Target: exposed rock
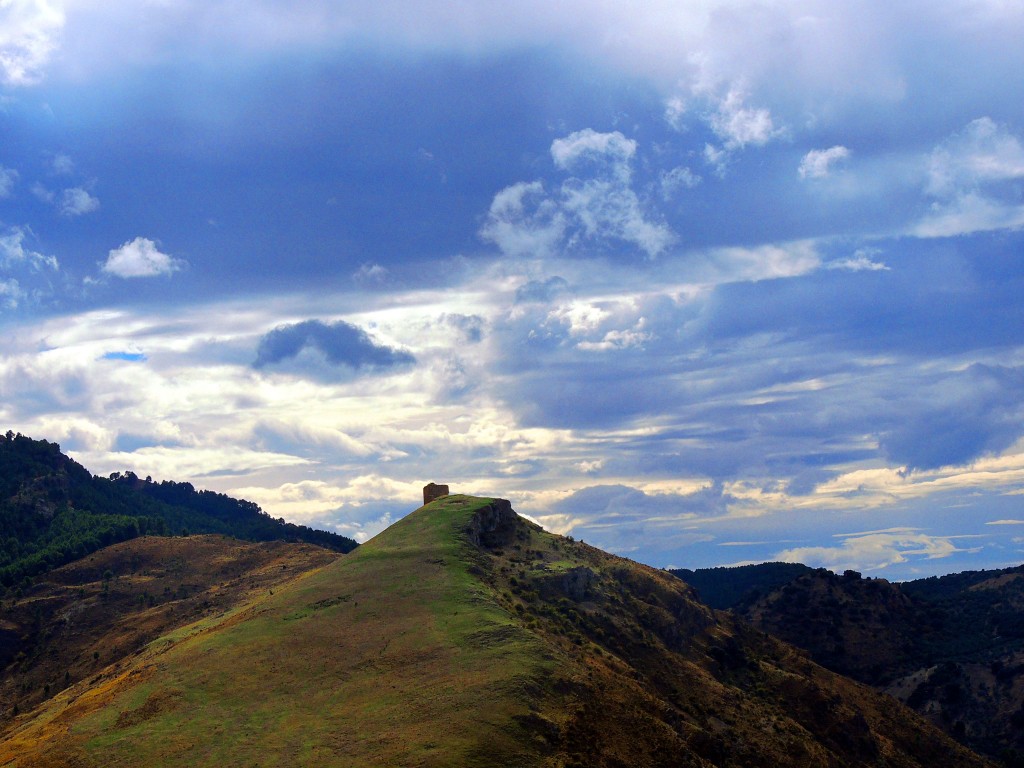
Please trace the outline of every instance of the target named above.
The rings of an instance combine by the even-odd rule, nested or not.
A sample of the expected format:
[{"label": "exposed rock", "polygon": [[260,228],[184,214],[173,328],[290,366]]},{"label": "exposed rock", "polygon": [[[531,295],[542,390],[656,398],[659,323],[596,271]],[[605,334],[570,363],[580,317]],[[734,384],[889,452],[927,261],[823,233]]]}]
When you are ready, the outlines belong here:
[{"label": "exposed rock", "polygon": [[492,503],[480,509],[473,515],[466,534],[473,545],[491,548],[506,545],[514,538],[518,516],[512,508],[509,500],[495,499]]}]

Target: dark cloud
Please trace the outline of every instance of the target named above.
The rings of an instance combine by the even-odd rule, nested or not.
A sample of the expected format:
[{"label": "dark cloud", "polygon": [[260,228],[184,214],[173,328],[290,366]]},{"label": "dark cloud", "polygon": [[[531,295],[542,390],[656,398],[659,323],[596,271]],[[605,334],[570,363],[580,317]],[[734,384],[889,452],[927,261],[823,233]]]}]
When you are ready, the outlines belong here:
[{"label": "dark cloud", "polygon": [[259,369],[291,360],[306,351],[320,353],[328,364],[358,370],[379,371],[413,363],[415,359],[410,353],[375,343],[364,330],[342,321],[326,324],[318,320],[310,320],[296,324],[280,326],[263,336],[260,341],[253,367]]},{"label": "dark cloud", "polygon": [[908,404],[908,410],[893,428],[881,436],[880,445],[887,458],[910,469],[933,469],[944,466],[968,463],[986,454],[996,453],[1009,447],[1024,434],[1024,369],[976,364],[963,371],[949,375],[936,382],[920,401]]}]

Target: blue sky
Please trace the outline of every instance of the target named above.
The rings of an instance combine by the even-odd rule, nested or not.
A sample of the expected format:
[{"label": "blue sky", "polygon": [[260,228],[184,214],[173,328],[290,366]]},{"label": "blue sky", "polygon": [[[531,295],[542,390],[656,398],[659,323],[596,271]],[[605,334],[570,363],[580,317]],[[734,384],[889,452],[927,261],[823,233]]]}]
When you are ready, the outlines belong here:
[{"label": "blue sky", "polygon": [[365,539],[416,506],[425,482],[447,482],[457,491],[504,496],[547,527],[655,566],[694,567],[782,559],[900,579],[1024,561],[1024,26],[1020,0],[954,0],[944,3],[775,2],[524,3],[365,3],[11,0],[0,5],[0,418],[5,429],[55,441],[97,474],[128,470],[251,498],[271,514]]}]

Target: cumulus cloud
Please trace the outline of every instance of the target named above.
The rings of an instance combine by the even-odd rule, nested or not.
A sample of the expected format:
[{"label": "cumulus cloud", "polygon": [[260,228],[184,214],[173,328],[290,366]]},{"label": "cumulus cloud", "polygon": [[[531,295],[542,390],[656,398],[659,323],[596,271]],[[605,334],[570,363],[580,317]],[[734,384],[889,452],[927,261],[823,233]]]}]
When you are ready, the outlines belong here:
[{"label": "cumulus cloud", "polygon": [[260,369],[294,359],[304,352],[319,353],[331,366],[341,366],[355,370],[381,371],[413,363],[416,359],[408,352],[377,343],[363,329],[342,321],[328,324],[317,320],[309,320],[297,324],[280,326],[263,336],[260,340],[253,368]]},{"label": "cumulus cloud", "polygon": [[639,248],[651,257],[657,256],[676,240],[668,225],[650,220],[633,186],[631,165],[637,150],[637,143],[619,132],[603,133],[585,129],[553,141],[550,150],[555,167],[574,174],[562,183],[556,192],[548,193],[541,181],[518,183],[502,190],[494,197],[487,219],[480,233],[484,239],[492,241],[509,256],[546,256],[554,254],[559,247],[571,250],[588,246],[598,247],[610,241],[623,241]]},{"label": "cumulus cloud", "polygon": [[60,198],[59,209],[61,214],[70,217],[78,216],[96,211],[100,206],[99,200],[85,189],[78,187],[64,190]]},{"label": "cumulus cloud", "polygon": [[10,0],[0,4],[0,80],[7,85],[23,86],[37,82],[42,77],[42,71],[58,43],[57,39],[65,23],[65,15],[59,4],[45,0]]},{"label": "cumulus cloud", "polygon": [[602,133],[589,129],[585,129],[556,140],[551,145],[550,152],[556,167],[572,172],[576,171],[588,161],[602,167],[610,168],[612,174],[620,177],[627,182],[630,176],[629,164],[636,153],[637,145],[635,141],[627,138],[619,132]]},{"label": "cumulus cloud", "polygon": [[763,146],[784,133],[775,124],[769,109],[748,107],[746,103],[746,94],[740,89],[735,87],[730,89],[719,102],[709,118],[710,127],[723,142],[726,150],[742,149],[747,146]]},{"label": "cumulus cloud", "polygon": [[169,275],[182,268],[183,262],[165,253],[161,252],[155,242],[147,238],[138,237],[110,251],[107,260],[102,266],[103,272],[125,279]]},{"label": "cumulus cloud", "polygon": [[802,159],[797,171],[801,179],[820,179],[829,176],[834,166],[850,156],[850,152],[845,146],[837,145],[824,150],[810,150]]}]

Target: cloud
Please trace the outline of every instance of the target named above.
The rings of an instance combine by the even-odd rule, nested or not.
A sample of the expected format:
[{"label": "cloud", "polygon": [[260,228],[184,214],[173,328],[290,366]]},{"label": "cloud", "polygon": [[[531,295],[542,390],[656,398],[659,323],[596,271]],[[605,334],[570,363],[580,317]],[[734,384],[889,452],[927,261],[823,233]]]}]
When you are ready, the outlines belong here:
[{"label": "cloud", "polygon": [[0,81],[7,85],[20,86],[33,84],[41,78],[43,69],[58,44],[57,38],[65,23],[65,15],[57,3],[52,3],[47,0],[11,0],[0,4]]},{"label": "cloud", "polygon": [[304,352],[313,352],[321,354],[329,365],[359,370],[380,371],[411,364],[416,360],[410,353],[374,342],[364,330],[343,321],[327,324],[317,320],[309,320],[298,324],[280,326],[263,336],[260,340],[253,368],[260,369],[294,359]]},{"label": "cloud", "polygon": [[558,296],[569,291],[569,284],[565,279],[559,276],[553,276],[542,281],[530,280],[516,289],[515,300],[517,304],[536,302],[541,303],[549,303]]},{"label": "cloud", "polygon": [[481,237],[494,243],[508,256],[552,256],[559,250],[582,250],[588,247],[598,248],[617,241],[629,243],[654,258],[677,239],[668,226],[651,220],[632,185],[632,164],[638,145],[619,132],[601,133],[588,128],[553,141],[549,150],[556,168],[576,174],[562,182],[557,191],[549,194],[541,181],[517,183],[501,190],[493,199],[486,222],[480,231]]},{"label": "cloud", "polygon": [[837,145],[825,150],[810,150],[802,159],[797,172],[801,178],[820,179],[829,176],[833,167],[850,156],[850,152],[845,146]]},{"label": "cloud", "polygon": [[686,166],[678,166],[668,170],[662,170],[660,174],[660,189],[662,198],[666,200],[671,198],[681,189],[693,189],[701,183],[702,178]]},{"label": "cloud", "polygon": [[626,138],[621,132],[600,133],[590,129],[585,129],[556,140],[551,145],[550,152],[556,167],[572,172],[576,172],[589,161],[600,167],[609,168],[612,174],[620,177],[627,183],[630,176],[629,164],[636,153],[637,145],[635,141]]},{"label": "cloud", "polygon": [[19,265],[26,264],[34,271],[48,270],[59,271],[59,264],[56,257],[47,255],[25,248],[25,240],[29,232],[21,227],[12,227],[0,233],[0,268],[9,269]]},{"label": "cloud", "polygon": [[854,272],[865,271],[887,271],[891,268],[881,262],[872,259],[881,252],[877,249],[863,248],[857,250],[851,257],[835,259],[824,265],[828,269],[836,269]]},{"label": "cloud", "polygon": [[0,199],[4,199],[10,197],[19,176],[18,172],[14,169],[4,167],[0,165]]},{"label": "cloud", "polygon": [[364,284],[382,284],[387,281],[389,275],[389,271],[381,265],[376,263],[365,263],[353,274],[353,278],[356,282]]},{"label": "cloud", "polygon": [[934,201],[929,212],[912,231],[920,237],[948,237],[983,231],[1024,228],[1024,210],[1015,183],[1024,178],[1024,146],[1018,137],[987,116],[971,121],[962,132],[953,135],[934,149],[929,158],[926,192]]},{"label": "cloud", "polygon": [[17,280],[0,278],[0,306],[9,309],[13,309],[17,307],[25,295]]},{"label": "cloud", "polygon": [[138,237],[110,251],[107,260],[102,266],[102,271],[124,279],[150,277],[169,275],[181,269],[183,262],[161,252],[155,242],[147,238]]},{"label": "cloud", "polygon": [[940,536],[930,535],[913,528],[895,528],[886,530],[836,536],[842,540],[838,546],[801,547],[784,550],[776,554],[776,559],[785,562],[798,562],[817,567],[825,567],[837,571],[852,569],[864,571],[876,571],[915,559],[942,559],[958,553],[978,551],[978,548],[959,548],[954,542],[957,536]]},{"label": "cloud", "polygon": [[741,89],[734,87],[728,90],[708,119],[710,126],[719,139],[723,140],[725,149],[731,151],[749,146],[762,146],[785,133],[775,125],[770,111],[765,108],[752,108],[745,105],[746,95]]},{"label": "cloud", "polygon": [[1024,178],[1024,148],[1019,139],[989,117],[982,117],[971,121],[961,133],[955,134],[936,148],[931,154],[927,190],[930,195],[940,198],[957,195],[966,188],[976,188],[987,184]]},{"label": "cloud", "polygon": [[55,175],[69,175],[73,173],[75,169],[75,164],[73,160],[69,155],[62,153],[56,153],[50,159],[50,172]]},{"label": "cloud", "polygon": [[498,192],[492,200],[486,221],[481,230],[481,237],[496,244],[504,254],[514,257],[531,256],[544,256],[553,254],[563,238],[567,226],[566,217],[556,201],[548,198],[542,181],[516,183]]},{"label": "cloud", "polygon": [[59,206],[60,213],[65,216],[73,217],[96,211],[100,206],[99,200],[83,188],[77,187],[63,190]]},{"label": "cloud", "polygon": [[904,403],[898,423],[880,436],[880,448],[889,459],[912,470],[938,468],[944,466],[965,464],[984,455],[996,454],[1009,447],[1024,434],[1024,369],[975,363],[963,371],[950,373],[934,381],[915,395],[913,402]]}]

